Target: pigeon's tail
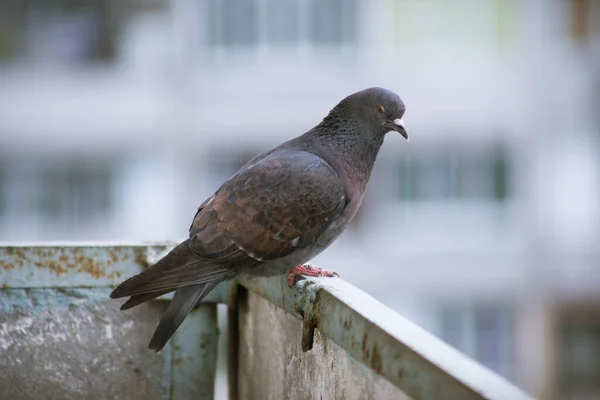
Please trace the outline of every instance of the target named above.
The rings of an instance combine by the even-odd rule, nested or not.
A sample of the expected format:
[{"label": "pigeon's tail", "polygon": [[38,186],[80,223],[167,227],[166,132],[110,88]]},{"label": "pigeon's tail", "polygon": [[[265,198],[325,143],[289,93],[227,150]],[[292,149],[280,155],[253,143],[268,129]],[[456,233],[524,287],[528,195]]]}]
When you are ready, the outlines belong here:
[{"label": "pigeon's tail", "polygon": [[176,290],[173,298],[162,317],[158,326],[149,344],[149,348],[160,351],[175,332],[192,308],[208,294],[218,283],[214,281],[195,285],[182,287]]},{"label": "pigeon's tail", "polygon": [[158,351],[163,348],[165,344],[173,334],[193,307],[213,289],[220,282],[230,277],[233,271],[225,265],[219,265],[213,260],[200,259],[192,250],[188,239],[172,250],[166,256],[150,267],[121,283],[111,294],[111,298],[131,297],[120,307],[123,311],[175,290],[174,298],[167,308],[151,341],[149,347]]},{"label": "pigeon's tail", "polygon": [[176,289],[166,289],[161,291],[155,291],[143,294],[135,295],[131,296],[119,309],[123,311],[134,307],[155,298],[171,292]]},{"label": "pigeon's tail", "polygon": [[131,297],[121,308],[125,310],[182,287],[215,281],[222,281],[232,276],[234,272],[227,264],[220,264],[215,260],[201,258],[195,254],[190,246],[189,240],[186,240],[173,249],[164,257],[154,264],[140,273],[126,280],[113,290],[109,297],[114,298]]}]

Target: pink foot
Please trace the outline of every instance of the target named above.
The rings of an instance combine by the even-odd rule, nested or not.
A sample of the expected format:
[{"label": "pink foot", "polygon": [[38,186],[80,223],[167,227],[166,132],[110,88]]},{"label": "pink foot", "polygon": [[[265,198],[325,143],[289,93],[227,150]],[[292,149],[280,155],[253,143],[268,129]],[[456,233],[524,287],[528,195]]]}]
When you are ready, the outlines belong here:
[{"label": "pink foot", "polygon": [[300,275],[318,277],[322,276],[329,277],[339,276],[338,272],[325,270],[319,267],[313,266],[309,264],[304,264],[297,266],[288,273],[287,281],[289,286],[293,286],[295,282],[295,276]]}]

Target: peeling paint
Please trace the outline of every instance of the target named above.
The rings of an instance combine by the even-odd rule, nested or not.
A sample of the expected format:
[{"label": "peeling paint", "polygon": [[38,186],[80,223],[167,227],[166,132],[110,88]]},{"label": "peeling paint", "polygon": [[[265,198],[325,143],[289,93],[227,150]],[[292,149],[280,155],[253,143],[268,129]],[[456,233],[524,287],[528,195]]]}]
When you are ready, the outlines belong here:
[{"label": "peeling paint", "polygon": [[[114,277],[120,278],[122,274],[118,271],[107,272],[105,268],[119,261],[127,261],[129,255],[125,253],[119,259],[119,250],[113,248],[107,252],[109,258],[91,255],[80,248],[72,248],[67,252],[65,248],[30,248],[26,250],[11,247],[7,247],[3,249],[10,260],[3,260],[0,264],[0,268],[8,271],[15,268],[27,268],[32,266],[42,269],[47,269],[58,275],[64,274],[70,272],[79,272],[86,273],[97,279],[103,277],[113,278]],[[139,261],[136,257],[136,262]]]},{"label": "peeling paint", "polygon": [[166,251],[172,247],[171,242],[149,246],[145,245],[85,245],[53,246],[49,245],[35,246],[12,246],[0,247],[0,280],[0,287],[43,287],[66,286],[107,286],[116,284],[126,277],[138,273],[144,268],[148,266],[148,255]]}]

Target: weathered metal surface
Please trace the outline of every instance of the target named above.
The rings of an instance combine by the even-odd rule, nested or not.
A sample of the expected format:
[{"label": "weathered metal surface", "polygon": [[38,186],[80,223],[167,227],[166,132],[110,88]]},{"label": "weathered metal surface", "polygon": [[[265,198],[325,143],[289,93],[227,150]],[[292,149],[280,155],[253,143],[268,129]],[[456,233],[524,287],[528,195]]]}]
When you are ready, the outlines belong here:
[{"label": "weathered metal surface", "polygon": [[[101,244],[78,244],[8,245],[0,246],[0,289],[13,288],[90,287],[107,287],[116,285],[128,277],[138,273],[144,268],[156,261],[174,246],[174,241],[153,244],[127,245]],[[227,292],[226,283],[218,286],[205,298],[203,302],[224,302]],[[161,296],[161,299],[170,299],[172,294]]]},{"label": "weathered metal surface", "polygon": [[190,399],[203,400],[210,400],[214,398],[218,345],[217,304],[202,304],[188,316],[173,338],[172,385],[172,400],[186,400]]},{"label": "weathered metal surface", "polygon": [[[314,329],[346,351],[349,355],[385,378],[403,392],[415,399],[456,399],[465,400],[474,399],[523,400],[532,398],[496,374],[457,351],[364,293],[339,279],[325,278],[312,278],[300,281],[292,289],[288,288],[285,277],[262,279],[246,277],[240,280],[240,284],[262,296],[286,311],[302,318],[302,346],[305,351],[314,347]],[[282,351],[274,348],[266,351]]]},{"label": "weathered metal surface", "polygon": [[348,356],[344,350],[330,339],[316,331],[312,350],[308,352],[302,351],[300,343],[302,327],[302,322],[255,293],[249,292],[246,296],[242,296],[239,305],[239,359],[238,386],[240,399],[295,399],[340,400],[387,399],[404,400],[409,398],[389,382],[364,365]]},{"label": "weathered metal surface", "polygon": [[97,244],[81,245],[11,245],[0,247],[0,288],[67,287],[87,287],[110,286],[115,285],[125,278],[140,272],[148,263],[148,258],[157,252],[162,252],[174,246],[169,243],[154,245],[101,245]]},{"label": "weathered metal surface", "polygon": [[170,348],[158,355],[147,349],[148,337],[155,327],[164,304],[160,303],[147,304],[125,313],[119,311],[117,303],[107,298],[111,289],[0,289],[0,399],[22,400],[35,399],[168,399],[171,391]]}]

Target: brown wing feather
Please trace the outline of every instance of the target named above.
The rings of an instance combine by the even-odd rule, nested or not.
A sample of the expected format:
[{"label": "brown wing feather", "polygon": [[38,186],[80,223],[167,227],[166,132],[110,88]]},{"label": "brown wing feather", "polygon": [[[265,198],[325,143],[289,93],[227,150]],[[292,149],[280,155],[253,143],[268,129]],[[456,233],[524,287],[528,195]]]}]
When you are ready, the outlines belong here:
[{"label": "brown wing feather", "polygon": [[220,188],[212,199],[204,204],[194,218],[190,231],[191,248],[202,259],[209,259],[219,253],[221,261],[239,262],[247,256],[262,262],[286,256],[296,249],[302,248],[313,242],[343,210],[346,203],[346,195],[343,184],[334,169],[323,160],[312,153],[295,151],[275,153],[252,164],[235,175]]}]

